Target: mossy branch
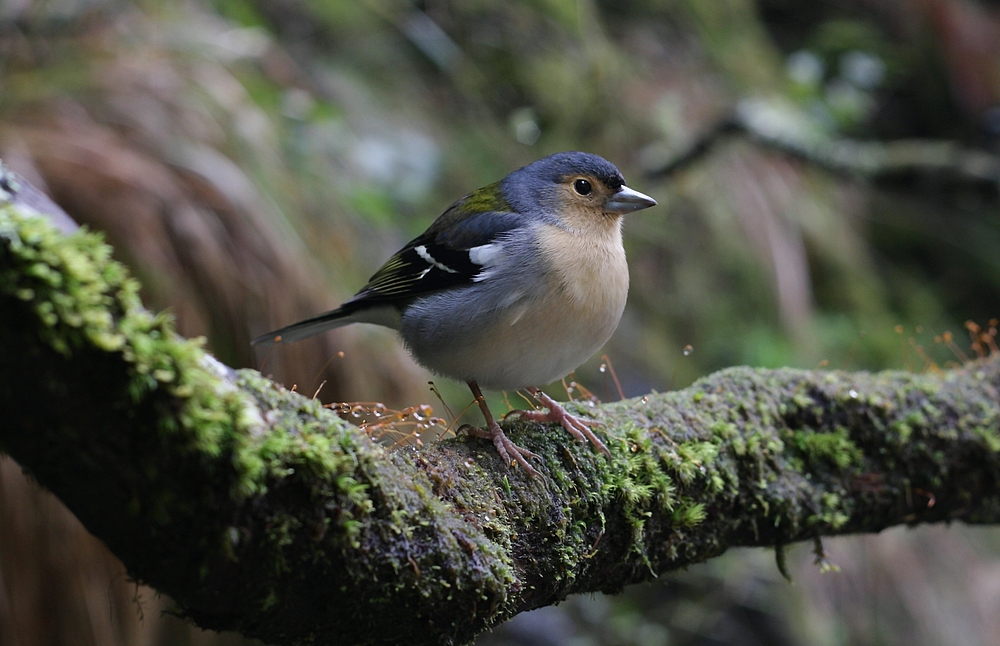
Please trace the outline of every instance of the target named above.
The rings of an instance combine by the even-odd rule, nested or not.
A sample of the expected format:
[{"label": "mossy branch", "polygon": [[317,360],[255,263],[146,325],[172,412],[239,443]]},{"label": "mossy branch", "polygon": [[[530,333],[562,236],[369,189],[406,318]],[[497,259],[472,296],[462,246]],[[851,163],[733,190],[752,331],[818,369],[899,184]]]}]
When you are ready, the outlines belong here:
[{"label": "mossy branch", "polygon": [[231,371],[205,353],[200,342],[178,338],[169,319],[142,309],[135,283],[96,234],[61,234],[47,221],[9,203],[0,207],[0,446],[51,490],[124,561],[133,576],[174,597],[182,613],[204,627],[237,630],[273,643],[459,643],[519,612],[553,603],[575,592],[608,591],[713,557],[734,546],[777,546],[825,535],[878,531],[895,524],[960,520],[976,523],[1000,522],[1000,358],[937,374],[731,369],[709,376],[685,390],[587,409],[604,423],[612,460],[554,428],[513,425],[512,439],[540,455],[540,480],[506,468],[484,440],[461,438],[419,450],[385,450],[314,401],[282,389],[252,371]]}]

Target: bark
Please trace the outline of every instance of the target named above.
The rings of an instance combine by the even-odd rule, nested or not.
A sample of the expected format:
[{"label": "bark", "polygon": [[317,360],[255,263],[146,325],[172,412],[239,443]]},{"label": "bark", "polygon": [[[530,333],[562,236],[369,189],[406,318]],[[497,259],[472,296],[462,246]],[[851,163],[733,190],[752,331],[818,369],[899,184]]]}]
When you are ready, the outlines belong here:
[{"label": "bark", "polygon": [[180,612],[205,628],[234,630],[277,644],[461,643],[519,612],[557,602],[573,592],[609,591],[711,558],[734,546],[777,546],[827,535],[879,531],[894,524],[951,521],[994,523],[1000,521],[1000,358],[992,357],[949,371],[923,374],[731,369],[708,376],[685,390],[581,409],[601,420],[612,459],[570,439],[562,429],[515,423],[506,425],[513,440],[539,454],[540,479],[504,466],[488,441],[458,437],[421,450],[387,450],[316,402],[275,385],[252,370],[232,371],[206,354],[200,341],[178,338],[168,317],[143,310],[135,283],[97,235],[83,231],[66,235],[20,206],[0,203],[0,447],[56,495],[123,560],[132,576],[172,596]]}]

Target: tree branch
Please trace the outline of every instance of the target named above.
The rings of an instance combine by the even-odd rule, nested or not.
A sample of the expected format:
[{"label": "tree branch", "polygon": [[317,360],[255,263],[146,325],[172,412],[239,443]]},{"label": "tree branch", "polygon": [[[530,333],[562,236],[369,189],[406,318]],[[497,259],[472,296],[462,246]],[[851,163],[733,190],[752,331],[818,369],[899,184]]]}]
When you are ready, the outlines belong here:
[{"label": "tree branch", "polygon": [[937,374],[861,373],[735,368],[712,375],[684,390],[585,409],[604,422],[612,460],[575,441],[558,428],[508,424],[513,441],[541,455],[539,480],[505,468],[488,442],[466,437],[418,450],[387,451],[316,402],[280,388],[253,371],[232,371],[206,355],[199,342],[177,338],[169,318],[142,309],[135,284],[98,236],[83,231],[67,236],[14,204],[0,204],[0,402],[0,446],[55,494],[124,561],[133,576],[174,597],[180,612],[204,627],[235,630],[275,643],[459,643],[519,612],[553,603],[575,592],[608,591],[713,557],[734,546],[771,546],[833,534],[878,531],[895,524],[961,520],[974,523],[1000,522],[1000,357]]},{"label": "tree branch", "polygon": [[803,112],[781,102],[758,99],[744,99],[726,116],[714,124],[671,159],[646,173],[650,179],[663,180],[684,170],[710,153],[720,143],[741,135],[758,145],[799,159],[838,175],[866,180],[876,185],[896,185],[915,177],[931,177],[935,179],[934,185],[981,187],[995,194],[1000,188],[1000,157],[985,151],[961,147],[957,142],[946,140],[910,139],[891,141],[867,141],[833,136],[822,129]]}]

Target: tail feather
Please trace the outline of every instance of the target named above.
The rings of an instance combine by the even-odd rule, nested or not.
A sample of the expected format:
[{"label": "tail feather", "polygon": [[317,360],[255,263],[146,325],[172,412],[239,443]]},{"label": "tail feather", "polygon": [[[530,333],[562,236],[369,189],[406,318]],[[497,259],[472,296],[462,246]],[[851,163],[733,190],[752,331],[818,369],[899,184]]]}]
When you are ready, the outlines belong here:
[{"label": "tail feather", "polygon": [[289,343],[301,340],[326,331],[352,323],[354,320],[350,315],[356,312],[345,312],[342,307],[332,310],[264,334],[252,340],[251,345],[282,342]]},{"label": "tail feather", "polygon": [[251,345],[282,342],[287,343],[295,342],[323,332],[357,322],[377,324],[395,329],[399,328],[399,311],[391,305],[373,306],[350,299],[338,308],[264,334],[252,340]]}]

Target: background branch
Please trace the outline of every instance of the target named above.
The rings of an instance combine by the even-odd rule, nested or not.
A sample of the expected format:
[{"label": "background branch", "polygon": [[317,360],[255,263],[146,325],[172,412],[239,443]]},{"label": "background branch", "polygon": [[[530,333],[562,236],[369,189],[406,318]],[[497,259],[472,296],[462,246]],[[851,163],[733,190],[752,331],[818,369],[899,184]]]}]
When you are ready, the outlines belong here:
[{"label": "background branch", "polygon": [[651,179],[666,179],[704,158],[720,143],[734,137],[744,136],[757,145],[801,160],[835,174],[867,180],[876,185],[890,185],[915,178],[934,178],[933,183],[984,188],[996,193],[1000,188],[1000,158],[988,151],[964,147],[952,140],[910,139],[891,141],[866,141],[838,136],[824,131],[803,112],[781,102],[761,99],[742,99],[729,115],[719,120],[670,159],[646,174]]}]

